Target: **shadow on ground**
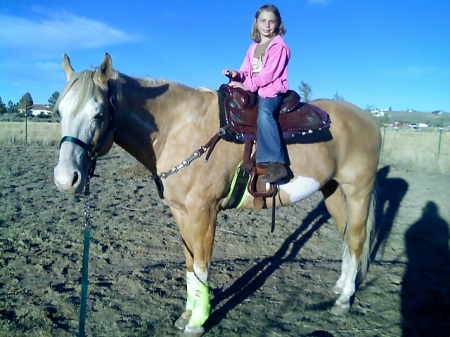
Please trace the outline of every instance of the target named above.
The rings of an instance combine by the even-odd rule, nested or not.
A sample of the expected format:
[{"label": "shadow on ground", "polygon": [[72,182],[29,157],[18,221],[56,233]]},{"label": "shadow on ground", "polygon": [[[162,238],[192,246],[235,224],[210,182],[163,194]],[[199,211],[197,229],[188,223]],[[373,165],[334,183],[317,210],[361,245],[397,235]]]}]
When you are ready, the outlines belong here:
[{"label": "shadow on ground", "polygon": [[423,209],[421,218],[411,225],[405,234],[405,244],[408,261],[403,280],[401,295],[402,329],[404,337],[435,336],[450,337],[450,256],[448,243],[449,239],[449,224],[440,216],[438,207],[434,202],[428,201]]}]

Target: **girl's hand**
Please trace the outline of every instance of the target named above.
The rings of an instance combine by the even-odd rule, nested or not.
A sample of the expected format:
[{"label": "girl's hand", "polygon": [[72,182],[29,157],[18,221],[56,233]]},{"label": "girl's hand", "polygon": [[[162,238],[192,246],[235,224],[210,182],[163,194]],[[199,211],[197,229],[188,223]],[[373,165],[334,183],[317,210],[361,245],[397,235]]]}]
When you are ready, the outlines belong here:
[{"label": "girl's hand", "polygon": [[237,75],[237,71],[229,69],[224,69],[222,72],[222,74],[230,78],[231,79],[235,78]]},{"label": "girl's hand", "polygon": [[243,83],[235,81],[229,81],[231,82],[227,84],[230,86],[236,88],[241,88],[245,90]]}]

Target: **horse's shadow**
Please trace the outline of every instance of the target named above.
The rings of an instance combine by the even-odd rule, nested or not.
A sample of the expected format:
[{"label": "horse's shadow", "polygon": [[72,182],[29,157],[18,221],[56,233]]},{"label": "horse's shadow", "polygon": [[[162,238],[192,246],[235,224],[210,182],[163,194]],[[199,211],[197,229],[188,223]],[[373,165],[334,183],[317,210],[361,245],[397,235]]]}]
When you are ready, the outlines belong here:
[{"label": "horse's shadow", "polygon": [[[273,256],[265,258],[251,268],[240,277],[228,288],[224,291],[217,294],[211,302],[211,307],[215,308],[205,325],[207,331],[219,324],[222,319],[226,317],[227,313],[232,310],[240,304],[246,299],[252,296],[279,267],[284,263],[295,258],[301,249],[310,238],[315,231],[319,229],[321,225],[331,218],[323,202],[323,200],[316,208],[306,216],[297,230],[288,237],[280,248]],[[380,249],[384,251],[385,243],[390,233],[400,204],[408,189],[408,184],[403,179],[397,178],[388,178],[389,165],[380,169],[377,174],[378,195],[377,200],[377,206],[375,210],[375,232],[371,252],[371,259],[374,259]],[[218,304],[224,301],[227,301],[220,306]]]},{"label": "horse's shadow", "polygon": [[[313,211],[309,213],[297,230],[288,237],[278,251],[273,256],[265,258],[251,268],[240,277],[228,288],[224,291],[216,295],[211,302],[211,307],[216,309],[211,315],[205,325],[206,330],[210,330],[213,327],[219,324],[222,319],[226,317],[227,313],[232,310],[246,299],[252,296],[265,282],[283,263],[295,258],[300,250],[310,238],[317,229],[330,218],[323,201]],[[219,303],[226,300],[228,301],[219,307]]]},{"label": "horse's shadow", "polygon": [[373,262],[379,252],[383,257],[387,240],[390,235],[394,222],[396,216],[401,203],[408,190],[409,186],[405,180],[400,178],[388,178],[390,166],[385,166],[378,170],[376,179],[377,183],[377,198],[375,214],[375,225],[370,257]]},{"label": "horse's shadow", "polygon": [[450,336],[450,323],[448,319],[450,312],[450,264],[449,239],[449,225],[439,214],[439,209],[434,202],[428,201],[423,209],[422,216],[405,232],[405,244],[408,261],[402,284],[401,296],[402,328],[403,336],[439,336],[446,337]]}]

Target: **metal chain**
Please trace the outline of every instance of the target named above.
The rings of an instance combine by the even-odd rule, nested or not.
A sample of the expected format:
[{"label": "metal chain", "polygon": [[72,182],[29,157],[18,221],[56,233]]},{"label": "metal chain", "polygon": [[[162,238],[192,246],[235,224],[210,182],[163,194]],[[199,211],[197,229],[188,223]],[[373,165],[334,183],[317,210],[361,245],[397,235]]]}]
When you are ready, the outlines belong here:
[{"label": "metal chain", "polygon": [[194,151],[192,155],[186,159],[184,160],[177,166],[172,167],[169,171],[161,173],[160,176],[161,178],[165,179],[171,175],[177,173],[181,169],[185,167],[189,166],[192,161],[201,157],[201,155],[205,152],[205,148],[203,146],[201,149]]},{"label": "metal chain", "polygon": [[181,162],[178,166],[173,166],[169,171],[161,173],[158,177],[165,179],[171,175],[178,173],[179,170],[185,167],[189,166],[192,161],[199,158],[209,149],[209,152],[205,160],[207,162],[209,156],[218,140],[220,140],[222,136],[226,134],[226,130],[231,127],[228,125],[223,128],[219,128],[218,133],[211,138],[208,143],[203,146],[201,146],[198,150],[194,151],[192,155],[186,159]]},{"label": "metal chain", "polygon": [[83,207],[83,211],[84,227],[86,227],[90,226],[90,177],[88,176],[84,191],[85,191],[85,199]]}]

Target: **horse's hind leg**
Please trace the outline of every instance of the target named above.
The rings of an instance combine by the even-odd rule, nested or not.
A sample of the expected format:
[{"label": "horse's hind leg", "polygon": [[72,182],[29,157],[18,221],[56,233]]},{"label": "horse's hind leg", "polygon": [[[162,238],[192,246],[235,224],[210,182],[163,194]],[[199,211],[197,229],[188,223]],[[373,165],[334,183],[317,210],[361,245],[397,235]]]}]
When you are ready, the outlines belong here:
[{"label": "horse's hind leg", "polygon": [[[323,187],[321,191],[323,195],[325,204],[329,213],[335,222],[342,239],[344,240],[344,236],[347,223],[347,202],[341,186],[334,180],[332,180]],[[333,286],[332,291],[337,294],[341,294],[347,274],[348,274],[347,270],[348,262],[345,258],[349,254],[345,254],[342,263],[342,270],[341,275],[335,285]]]},{"label": "horse's hind leg", "polygon": [[343,234],[344,246],[341,275],[333,288],[333,289],[339,296],[332,309],[332,314],[342,314],[347,313],[350,307],[350,300],[355,292],[355,287],[358,270],[364,275],[366,271],[368,262],[370,233],[371,228],[367,228],[368,221],[369,204],[372,197],[371,188],[358,189],[352,185],[343,185],[342,189],[345,195],[347,207],[347,216],[346,223]]},{"label": "horse's hind leg", "polygon": [[328,211],[334,220],[339,231],[343,235],[346,224],[347,212],[347,207],[345,197],[341,187],[335,180],[331,180],[321,189],[324,199],[325,204]]}]

